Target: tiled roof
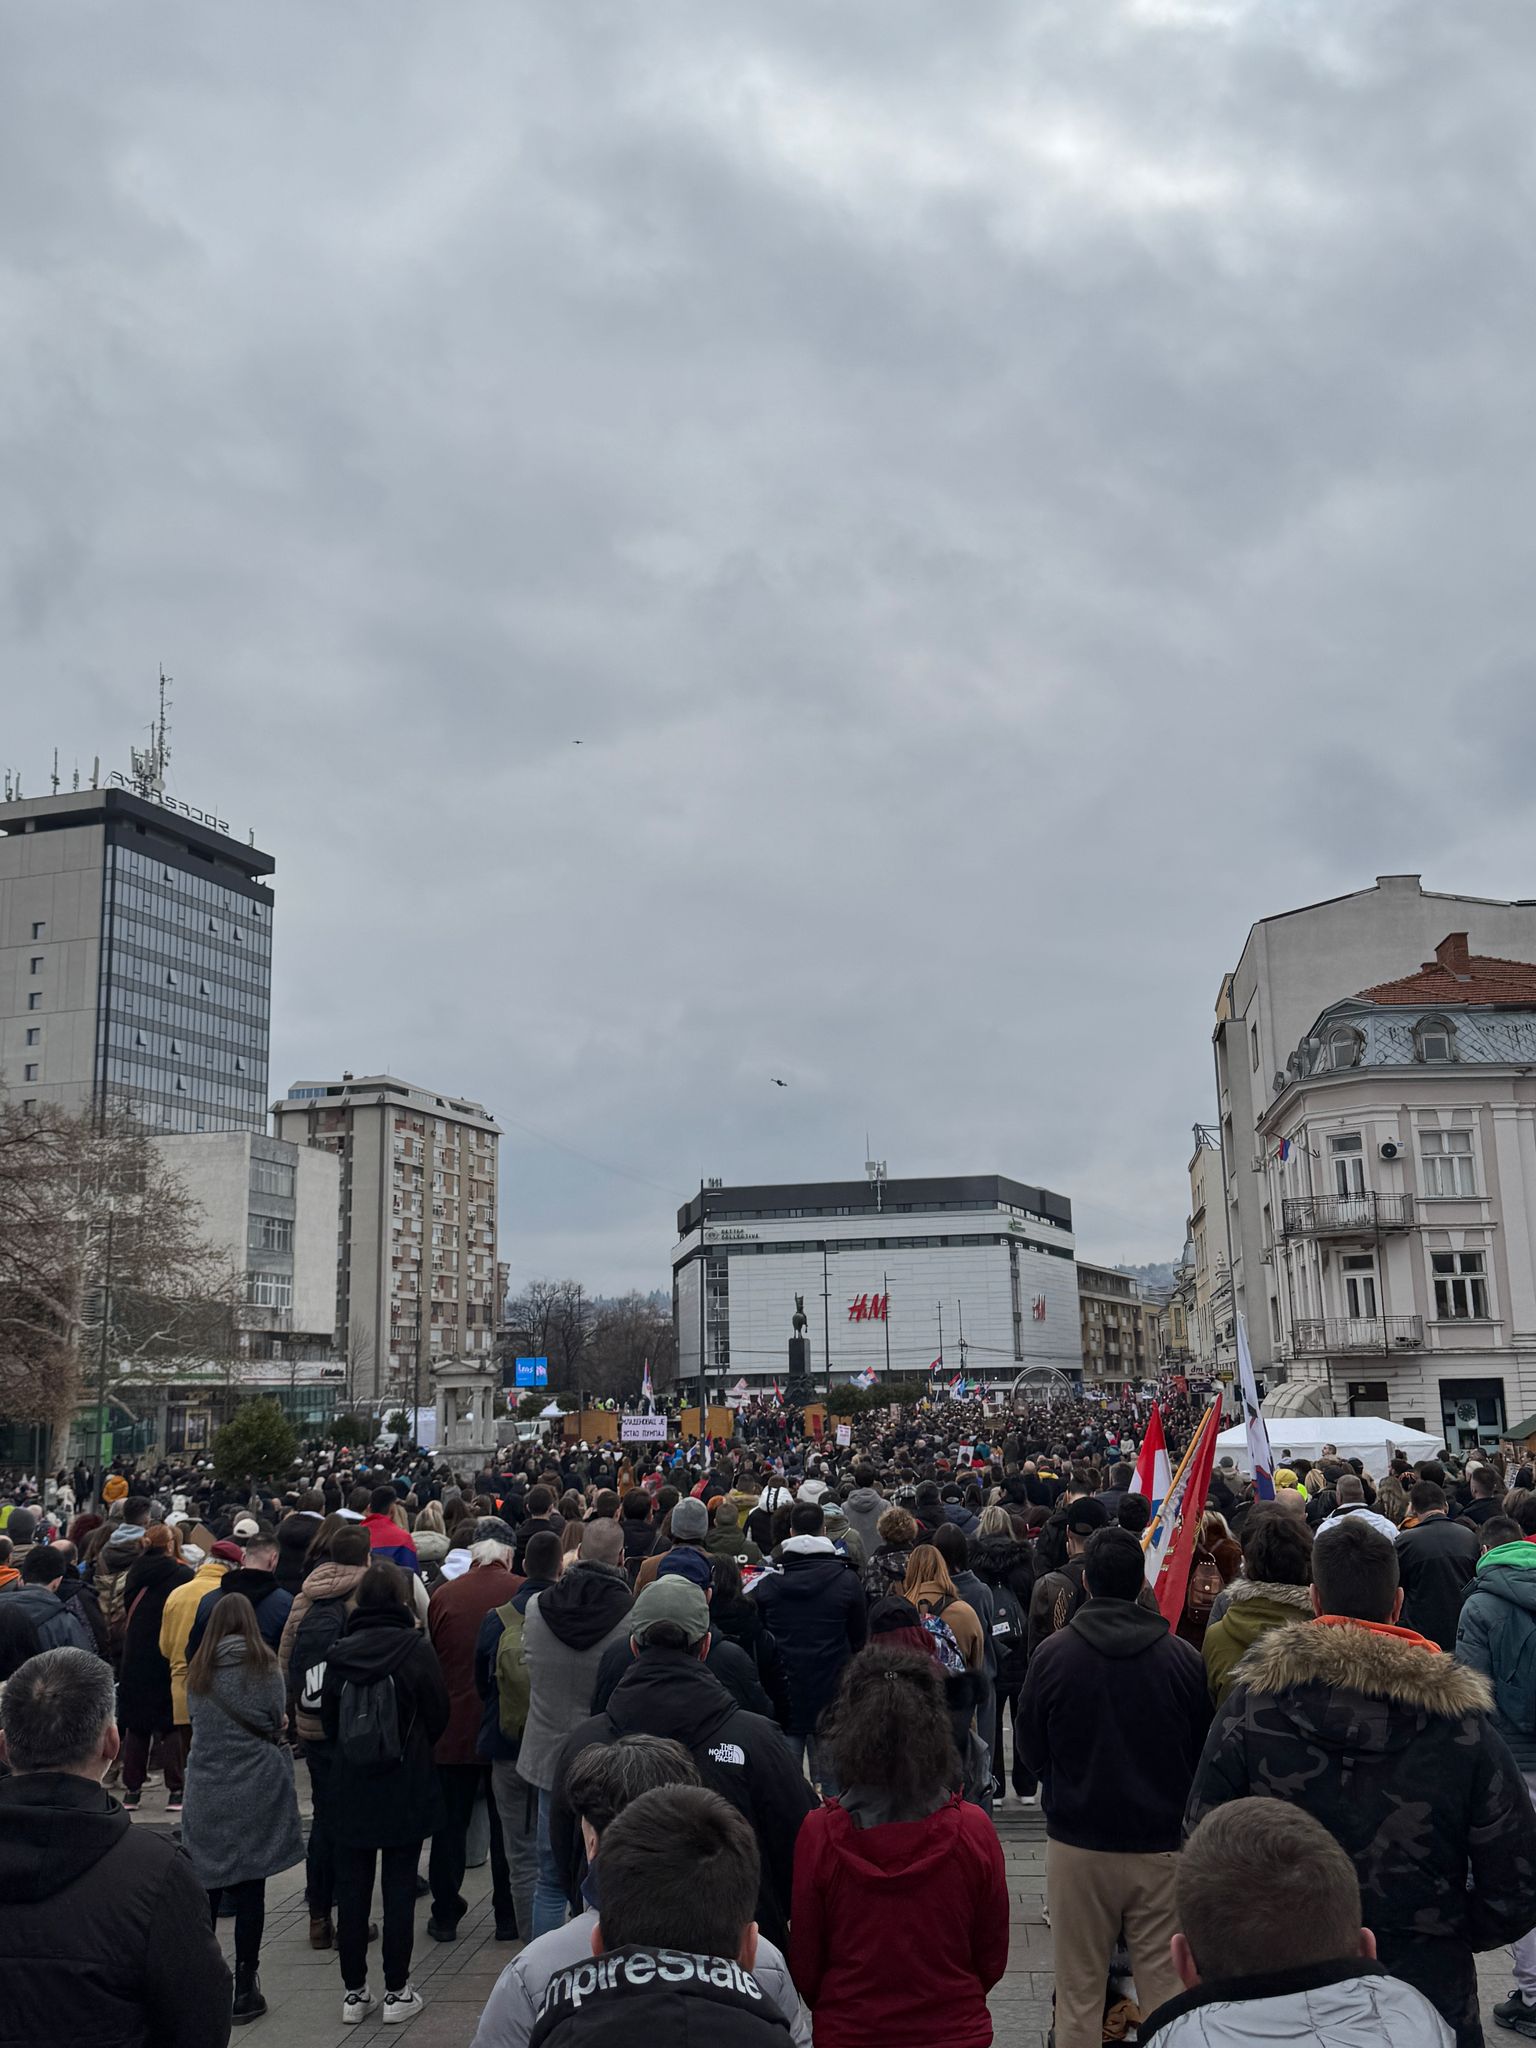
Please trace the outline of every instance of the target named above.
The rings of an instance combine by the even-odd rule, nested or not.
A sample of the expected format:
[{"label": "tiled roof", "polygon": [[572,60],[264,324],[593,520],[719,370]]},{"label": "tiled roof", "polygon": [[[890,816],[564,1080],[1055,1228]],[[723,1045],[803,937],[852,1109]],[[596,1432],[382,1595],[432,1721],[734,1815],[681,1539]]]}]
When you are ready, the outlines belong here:
[{"label": "tiled roof", "polygon": [[1360,991],[1360,998],[1382,1006],[1421,1007],[1536,1003],[1536,964],[1472,954],[1468,950],[1466,933],[1450,934],[1436,950],[1436,959],[1425,963],[1416,973]]}]

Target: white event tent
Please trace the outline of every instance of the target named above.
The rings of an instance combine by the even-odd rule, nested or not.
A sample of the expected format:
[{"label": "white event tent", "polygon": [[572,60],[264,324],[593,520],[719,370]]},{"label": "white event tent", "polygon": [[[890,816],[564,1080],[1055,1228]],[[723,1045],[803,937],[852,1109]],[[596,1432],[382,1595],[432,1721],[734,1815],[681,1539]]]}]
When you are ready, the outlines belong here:
[{"label": "white event tent", "polygon": [[[1444,1451],[1444,1438],[1385,1418],[1363,1417],[1298,1416],[1265,1418],[1277,1468],[1285,1463],[1287,1452],[1315,1460],[1325,1444],[1333,1444],[1344,1458],[1357,1457],[1371,1477],[1384,1476],[1395,1452],[1403,1451],[1414,1463]],[[1217,1460],[1230,1455],[1241,1472],[1251,1471],[1245,1427],[1240,1423],[1220,1433],[1216,1441]]]}]

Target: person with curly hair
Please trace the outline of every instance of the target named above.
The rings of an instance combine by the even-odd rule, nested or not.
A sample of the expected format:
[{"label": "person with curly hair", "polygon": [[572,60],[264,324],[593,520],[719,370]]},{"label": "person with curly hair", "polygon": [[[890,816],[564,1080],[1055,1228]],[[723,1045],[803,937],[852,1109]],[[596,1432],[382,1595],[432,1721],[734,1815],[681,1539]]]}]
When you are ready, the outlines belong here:
[{"label": "person with curly hair", "polygon": [[876,1643],[850,1660],[822,1728],[841,1792],[804,1820],[796,1843],[791,1924],[791,1968],[812,2017],[816,2048],[859,2048],[876,2039],[886,2048],[927,2048],[940,2039],[953,2048],[987,2048],[994,2036],[986,1995],[1007,1968],[1009,1907],[1003,1855],[991,1819],[959,1796],[959,1772],[941,1668],[933,1658]]}]

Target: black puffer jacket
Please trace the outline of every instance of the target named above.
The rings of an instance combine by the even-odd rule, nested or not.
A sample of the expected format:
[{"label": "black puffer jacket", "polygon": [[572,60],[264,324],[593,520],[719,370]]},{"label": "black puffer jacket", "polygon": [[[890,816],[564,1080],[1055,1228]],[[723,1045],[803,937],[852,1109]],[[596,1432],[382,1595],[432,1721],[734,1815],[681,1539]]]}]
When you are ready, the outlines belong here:
[{"label": "black puffer jacket", "polygon": [[226,2048],[231,2028],[231,1977],[209,1923],[207,1899],[185,1854],[166,1838],[134,1827],[125,1811],[99,1786],[72,1775],[43,1773],[0,1780],[0,2037],[9,2042],[86,2042],[118,2048]]},{"label": "black puffer jacket", "polygon": [[571,1761],[588,1743],[611,1743],[623,1734],[639,1732],[676,1739],[692,1753],[704,1786],[721,1794],[754,1827],[762,1857],[757,1917],[761,1933],[781,1947],[787,1937],[795,1839],[805,1815],[818,1801],[775,1724],[760,1715],[743,1712],[695,1655],[652,1647],[642,1652],[612,1694],[606,1710],[577,1727],[564,1744],[558,1763],[551,1812],[551,1840],[556,1862],[574,1902],[579,1888],[581,1842],[575,1814],[564,1791]]},{"label": "black puffer jacket", "polygon": [[1490,1714],[1491,1694],[1486,1679],[1401,1632],[1348,1623],[1278,1627],[1261,1637],[1244,1659],[1233,1690],[1210,1730],[1185,1815],[1185,1835],[1214,1807],[1251,1794],[1291,1800],[1323,1824],[1352,1857],[1360,1879],[1364,1921],[1375,1933],[1379,1958],[1389,1972],[1420,1989],[1455,2030],[1462,2048],[1481,2042],[1473,1952],[1510,1942],[1536,1924],[1536,1817],[1524,1781]]},{"label": "black puffer jacket", "polygon": [[790,1703],[789,1731],[797,1735],[813,1733],[820,1714],[836,1694],[843,1666],[867,1639],[867,1611],[859,1579],[829,1544],[814,1550],[793,1550],[786,1545],[782,1574],[766,1574],[753,1585],[752,1597],[776,1638],[787,1678]]}]

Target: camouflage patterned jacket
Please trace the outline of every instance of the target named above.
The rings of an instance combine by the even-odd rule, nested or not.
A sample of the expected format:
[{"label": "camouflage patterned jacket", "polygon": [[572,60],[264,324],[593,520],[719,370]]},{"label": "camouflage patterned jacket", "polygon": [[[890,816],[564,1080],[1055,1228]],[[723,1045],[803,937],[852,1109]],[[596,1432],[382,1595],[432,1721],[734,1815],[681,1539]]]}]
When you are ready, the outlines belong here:
[{"label": "camouflage patterned jacket", "polygon": [[1536,1924],[1536,1816],[1522,1777],[1491,1717],[1488,1681],[1408,1633],[1362,1625],[1298,1624],[1265,1633],[1238,1667],[1234,1689],[1212,1725],[1186,1810],[1185,1835],[1215,1806],[1244,1796],[1271,1796],[1296,1803],[1327,1827],[1351,1855],[1360,1878],[1365,1925],[1374,1930],[1384,1968],[1421,1990],[1456,2030],[1460,2048],[1480,2044],[1473,1952],[1513,1940]]}]

